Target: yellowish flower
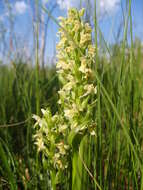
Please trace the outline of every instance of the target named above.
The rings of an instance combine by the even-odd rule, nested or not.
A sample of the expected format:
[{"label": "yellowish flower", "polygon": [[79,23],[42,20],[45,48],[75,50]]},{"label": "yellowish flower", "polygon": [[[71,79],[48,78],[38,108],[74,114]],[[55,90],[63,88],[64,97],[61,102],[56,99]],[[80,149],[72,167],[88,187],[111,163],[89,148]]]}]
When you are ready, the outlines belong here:
[{"label": "yellowish flower", "polygon": [[45,148],[42,136],[40,135],[41,136],[37,136],[35,144],[36,144],[38,148],[38,152],[39,152],[45,149]]},{"label": "yellowish flower", "polygon": [[70,69],[70,65],[63,61],[59,61],[56,66],[58,70],[59,69],[68,70]]},{"label": "yellowish flower", "polygon": [[61,160],[57,160],[57,164],[60,169],[64,169],[63,165]]},{"label": "yellowish flower", "polygon": [[96,135],[95,130],[93,130],[90,132],[91,136],[95,136]]},{"label": "yellowish flower", "polygon": [[58,104],[62,104],[62,102],[60,98],[58,101]]},{"label": "yellowish flower", "polygon": [[72,46],[70,46],[64,49],[67,51],[65,52],[70,53],[74,51],[74,47]]},{"label": "yellowish flower", "polygon": [[80,21],[76,20],[74,24],[73,32],[74,30],[74,32],[78,32],[81,28],[81,24]]},{"label": "yellowish flower", "polygon": [[71,119],[78,113],[78,110],[74,108],[70,108],[72,109],[65,109],[64,112],[66,114],[64,114],[66,118]]},{"label": "yellowish flower", "polygon": [[59,128],[59,132],[63,132],[67,129],[67,125],[60,125]]},{"label": "yellowish flower", "polygon": [[58,60],[61,60],[65,59],[65,55],[61,53],[58,53],[57,56]]},{"label": "yellowish flower", "polygon": [[89,84],[84,87],[84,88],[87,92],[85,93],[89,94],[92,93],[96,94],[97,92],[97,87],[93,87],[95,86],[93,84]]},{"label": "yellowish flower", "polygon": [[62,39],[56,46],[56,49],[59,50],[62,48],[64,48],[65,44],[67,43],[67,39],[65,37],[63,38]]},{"label": "yellowish flower", "polygon": [[59,152],[61,155],[65,155],[66,154],[66,150],[64,146],[64,144],[65,143],[61,142],[57,144],[56,145],[56,146],[59,150]]},{"label": "yellowish flower", "polygon": [[77,16],[77,12],[76,9],[72,8],[73,9],[69,9],[68,12],[68,19],[71,18],[75,18]]},{"label": "yellowish flower", "polygon": [[88,48],[88,55],[92,57],[96,56],[95,55],[95,47],[92,46],[94,45],[89,45]]},{"label": "yellowish flower", "polygon": [[85,27],[85,32],[87,33],[91,33],[92,31],[91,27],[88,22],[87,24],[86,22]]},{"label": "yellowish flower", "polygon": [[86,57],[82,57],[80,58],[81,64],[82,65],[87,65],[88,59]]},{"label": "yellowish flower", "polygon": [[91,69],[87,68],[86,65],[82,64],[79,68],[79,71],[83,73],[84,74],[90,74],[92,72]]},{"label": "yellowish flower", "polygon": [[71,129],[75,129],[78,125],[79,124],[75,121],[76,122],[73,121],[71,125]]},{"label": "yellowish flower", "polygon": [[71,81],[66,84],[65,85],[63,89],[67,90],[65,91],[70,91],[75,84],[75,82],[73,81]]},{"label": "yellowish flower", "polygon": [[66,97],[66,95],[65,91],[62,89],[58,91],[59,95],[63,97]]},{"label": "yellowish flower", "polygon": [[81,34],[80,45],[83,46],[89,43],[91,43],[91,34],[85,33],[82,32]]},{"label": "yellowish flower", "polygon": [[52,118],[52,121],[55,123],[58,119],[59,117],[56,113]]},{"label": "yellowish flower", "polygon": [[82,64],[79,68],[79,71],[83,73],[86,73],[87,70],[86,65]]}]

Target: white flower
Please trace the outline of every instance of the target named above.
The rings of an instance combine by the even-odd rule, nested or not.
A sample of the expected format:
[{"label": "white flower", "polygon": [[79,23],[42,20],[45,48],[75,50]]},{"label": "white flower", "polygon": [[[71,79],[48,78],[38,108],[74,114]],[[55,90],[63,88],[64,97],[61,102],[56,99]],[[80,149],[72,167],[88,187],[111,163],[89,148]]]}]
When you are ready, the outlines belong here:
[{"label": "white flower", "polygon": [[58,104],[62,104],[62,102],[60,98],[58,101]]},{"label": "white flower", "polygon": [[83,73],[86,73],[87,71],[86,65],[83,65],[83,64],[79,67],[79,71]]},{"label": "white flower", "polygon": [[65,91],[61,89],[61,90],[58,91],[59,95],[63,97],[67,96],[66,95]]},{"label": "white flower", "polygon": [[88,74],[92,73],[92,71],[89,67],[88,69],[88,65],[90,62],[90,60],[85,57],[81,57],[83,58],[80,58],[81,62],[81,66],[79,67],[79,71],[83,73],[84,74]]},{"label": "white flower", "polygon": [[[45,149],[44,143],[41,135],[39,137],[37,134],[36,142],[34,143],[38,146],[38,150],[39,152]],[[35,136],[36,138],[36,135]]]},{"label": "white flower", "polygon": [[91,74],[92,72],[92,70],[88,68],[84,65],[82,65],[79,67],[79,71],[83,73],[84,74]]},{"label": "white flower", "polygon": [[66,114],[64,114],[66,118],[71,119],[78,113],[78,110],[76,108],[73,108],[69,109],[65,109],[64,112]]},{"label": "white flower", "polygon": [[64,112],[65,117],[70,119],[73,118],[74,114],[70,109],[65,109]]},{"label": "white flower", "polygon": [[57,69],[65,70],[69,70],[71,68],[69,64],[68,64],[64,61],[60,61],[58,62],[56,68],[57,66]]},{"label": "white flower", "polygon": [[55,122],[58,120],[59,116],[56,114],[52,117],[52,121]]},{"label": "white flower", "polygon": [[67,154],[66,153],[66,150],[64,146],[64,143],[62,142],[59,143],[55,146],[59,149],[59,153],[63,155]]},{"label": "white flower", "polygon": [[60,125],[59,128],[59,132],[62,132],[66,130],[67,129],[67,125]]},{"label": "white flower", "polygon": [[84,86],[84,90],[86,90],[86,93],[82,96],[85,96],[92,93],[97,94],[97,87],[93,87],[95,86],[93,84],[89,84]]},{"label": "white flower", "polygon": [[45,115],[47,112],[45,109],[41,109],[42,114]]},{"label": "white flower", "polygon": [[70,91],[75,84],[75,82],[74,81],[70,81],[72,82],[69,82],[65,85],[64,85],[63,89],[66,91]]},{"label": "white flower", "polygon": [[95,136],[96,135],[95,130],[93,130],[90,132],[91,136]]}]

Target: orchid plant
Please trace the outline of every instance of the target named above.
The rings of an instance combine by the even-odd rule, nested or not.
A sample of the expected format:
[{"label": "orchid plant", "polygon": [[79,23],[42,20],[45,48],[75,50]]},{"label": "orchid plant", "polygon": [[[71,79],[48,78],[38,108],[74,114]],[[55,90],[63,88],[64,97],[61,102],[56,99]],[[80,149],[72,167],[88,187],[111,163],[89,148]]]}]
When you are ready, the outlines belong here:
[{"label": "orchid plant", "polygon": [[[95,48],[92,42],[92,30],[89,24],[84,22],[82,18],[84,15],[84,9],[79,11],[75,9],[70,9],[68,12],[68,17],[66,18],[60,17],[60,28],[58,33],[60,40],[57,46],[57,71],[62,87],[58,92],[59,96],[59,108],[58,112],[54,115],[52,115],[49,108],[45,110],[42,109],[43,118],[33,115],[36,120],[35,126],[36,130],[36,134],[34,135],[35,143],[38,147],[38,151],[42,153],[46,159],[46,161],[48,164],[48,168],[51,172],[51,180],[53,189],[56,189],[56,184],[59,183],[60,177],[64,173],[69,170],[71,163],[72,165],[73,153],[76,145],[76,151],[80,146],[80,144],[84,136],[87,134],[96,136],[95,129],[96,125],[95,112],[97,88],[94,82],[93,77],[93,68],[95,61]],[[80,135],[80,139],[77,144],[73,143]],[[74,176],[72,179],[74,180]]]}]

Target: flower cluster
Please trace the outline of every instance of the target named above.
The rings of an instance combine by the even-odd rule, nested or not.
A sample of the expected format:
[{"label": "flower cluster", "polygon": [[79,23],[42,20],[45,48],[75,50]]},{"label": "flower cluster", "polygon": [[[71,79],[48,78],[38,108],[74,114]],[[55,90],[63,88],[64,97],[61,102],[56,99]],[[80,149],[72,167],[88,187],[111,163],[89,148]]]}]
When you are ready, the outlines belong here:
[{"label": "flower cluster", "polygon": [[76,9],[70,9],[68,13],[68,18],[60,18],[60,25],[62,26],[59,31],[60,41],[57,46],[58,54],[58,59],[57,68],[61,81],[63,84],[63,88],[59,92],[60,98],[59,103],[63,106],[65,118],[69,121],[71,129],[76,128],[81,131],[86,128],[89,129],[91,125],[93,127],[94,120],[93,122],[93,106],[92,101],[95,97],[97,92],[96,86],[93,83],[93,71],[92,69],[94,60],[95,52],[95,48],[92,44],[91,28],[89,24],[82,21],[82,17],[84,13],[84,9],[78,12]]},{"label": "flower cluster", "polygon": [[61,27],[58,34],[60,38],[60,40],[57,46],[57,56],[58,60],[57,67],[57,71],[61,82],[63,86],[59,91],[59,101],[60,111],[53,116],[49,110],[42,110],[43,116],[42,118],[35,116],[34,117],[37,121],[35,125],[37,128],[37,132],[35,136],[36,141],[35,143],[38,147],[38,151],[42,151],[48,159],[48,163],[49,167],[57,170],[62,171],[68,167],[68,160],[70,153],[72,149],[71,143],[69,143],[69,138],[68,138],[73,130],[77,135],[77,133],[84,134],[85,131],[91,135],[95,135],[95,116],[93,115],[96,104],[96,96],[97,90],[96,86],[93,82],[93,66],[95,54],[95,49],[92,43],[91,28],[89,24],[82,21],[82,17],[84,14],[84,9],[78,11],[75,9],[70,9],[68,13],[68,18],[60,18],[60,25]]},{"label": "flower cluster", "polygon": [[[68,167],[68,163],[67,160],[66,160],[69,148],[68,144],[65,142],[64,137],[63,135],[66,128],[68,128],[61,124],[63,123],[62,118],[60,115],[54,115],[53,117],[49,109],[46,110],[42,109],[43,117],[44,118],[40,118],[40,117],[35,115],[33,116],[36,121],[37,121],[35,124],[35,128],[37,128],[37,132],[34,136],[35,140],[35,144],[37,145],[38,149],[39,152],[43,152],[46,158],[47,156],[48,160],[48,164],[50,168],[58,169],[59,170],[63,170]],[[40,129],[39,127],[40,125]]]}]

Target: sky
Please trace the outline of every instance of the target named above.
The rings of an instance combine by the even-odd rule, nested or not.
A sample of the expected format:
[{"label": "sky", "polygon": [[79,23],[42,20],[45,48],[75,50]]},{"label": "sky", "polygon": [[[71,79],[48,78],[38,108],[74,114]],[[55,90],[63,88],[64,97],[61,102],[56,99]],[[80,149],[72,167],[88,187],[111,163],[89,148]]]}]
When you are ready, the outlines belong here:
[{"label": "sky", "polygon": [[[121,8],[121,2],[125,11],[125,0],[97,0],[97,8],[98,22],[101,30],[105,39],[109,43],[113,43],[117,40],[116,37],[121,25],[123,21],[123,16]],[[29,2],[30,2],[31,7],[36,0],[9,0],[10,2],[12,15],[14,15],[14,33],[20,43],[27,44],[26,52],[29,53],[33,44],[32,20],[31,17]],[[60,16],[66,16],[67,10],[71,7],[78,7],[82,6],[86,8],[87,4],[86,5],[87,0],[80,0],[41,0],[43,4],[49,9],[56,1],[58,5],[52,14],[56,19]],[[134,38],[137,37],[143,41],[143,0],[132,0],[132,8],[133,28],[133,32]],[[58,27],[51,19],[48,26],[47,39],[46,56],[54,55],[55,51],[55,44],[58,40],[56,36],[58,29]],[[0,24],[3,25],[7,32],[7,38],[10,34],[10,25],[8,21],[9,15],[8,7],[4,4],[4,0],[0,0]],[[91,15],[94,15],[94,0],[89,0],[92,6]],[[122,40],[122,31],[120,37]]]}]

